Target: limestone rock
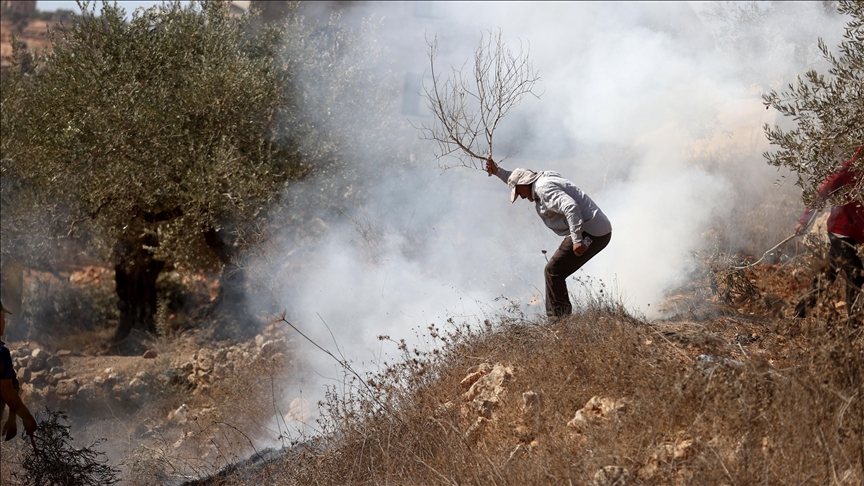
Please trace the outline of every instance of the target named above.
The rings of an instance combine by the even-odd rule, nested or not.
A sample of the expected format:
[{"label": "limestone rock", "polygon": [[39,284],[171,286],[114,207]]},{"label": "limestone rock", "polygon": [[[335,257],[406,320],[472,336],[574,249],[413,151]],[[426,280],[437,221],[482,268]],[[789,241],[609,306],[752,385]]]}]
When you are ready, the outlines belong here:
[{"label": "limestone rock", "polygon": [[49,373],[45,370],[37,371],[33,370],[35,371],[32,373],[30,382],[34,387],[41,388],[45,386],[48,382],[47,377],[48,379]]},{"label": "limestone rock", "polygon": [[694,457],[697,453],[697,442],[689,438],[684,438],[683,434],[678,434],[678,436],[665,442],[658,447],[647,462],[645,466],[638,471],[639,478],[643,480],[649,480],[653,479],[660,469],[660,465],[676,461],[686,460]]},{"label": "limestone rock", "polygon": [[32,370],[26,367],[18,368],[17,376],[18,382],[26,383],[30,382],[32,377]]},{"label": "limestone rock", "polygon": [[78,388],[77,394],[77,398],[83,401],[87,401],[93,398],[96,394],[96,388],[92,385],[86,384]]},{"label": "limestone rock", "polygon": [[478,417],[475,422],[471,425],[465,435],[466,439],[472,442],[476,442],[479,438],[489,421],[486,417]]},{"label": "limestone rock", "polygon": [[56,385],[56,394],[63,396],[69,396],[77,394],[79,390],[79,382],[75,379],[64,379],[58,381]]},{"label": "limestone rock", "polygon": [[470,388],[476,381],[487,374],[492,370],[492,366],[487,363],[481,363],[483,364],[473,367],[468,370],[468,374],[460,383],[461,386],[466,389]]},{"label": "limestone rock", "polygon": [[491,418],[493,409],[497,407],[501,396],[505,391],[504,386],[512,377],[513,373],[512,367],[496,364],[489,373],[475,381],[463,396],[469,403],[472,410],[482,417]]},{"label": "limestone rock", "polygon": [[531,410],[537,407],[540,403],[540,395],[533,391],[528,391],[523,393],[522,394],[523,406],[525,410]]},{"label": "limestone rock", "polygon": [[630,483],[631,478],[629,471],[625,468],[618,466],[607,466],[595,472],[591,485],[594,486],[624,486]]},{"label": "limestone rock", "polygon": [[134,393],[141,393],[145,392],[147,388],[147,384],[143,381],[137,378],[135,378],[129,382],[128,388]]},{"label": "limestone rock", "polygon": [[42,371],[46,369],[46,362],[44,358],[32,356],[31,357],[27,365],[30,369],[36,372]]},{"label": "limestone rock", "polygon": [[57,356],[51,356],[46,359],[46,365],[51,368],[58,367],[62,367],[62,359],[61,359]]},{"label": "limestone rock", "polygon": [[202,370],[207,371],[212,371],[214,362],[212,352],[206,349],[201,349],[198,354],[196,363],[198,367]]},{"label": "limestone rock", "polygon": [[122,401],[127,399],[129,394],[129,390],[123,383],[119,383],[114,385],[111,391],[111,396],[116,399]]},{"label": "limestone rock", "polygon": [[34,349],[31,353],[31,357],[36,359],[47,360],[50,356],[50,354],[46,351],[40,348],[36,348],[38,349]]},{"label": "limestone rock", "polygon": [[586,404],[583,408],[577,411],[573,419],[567,425],[570,427],[579,429],[587,425],[600,422],[626,410],[627,400],[623,399],[616,400],[608,398],[602,398],[598,396],[593,396]]}]

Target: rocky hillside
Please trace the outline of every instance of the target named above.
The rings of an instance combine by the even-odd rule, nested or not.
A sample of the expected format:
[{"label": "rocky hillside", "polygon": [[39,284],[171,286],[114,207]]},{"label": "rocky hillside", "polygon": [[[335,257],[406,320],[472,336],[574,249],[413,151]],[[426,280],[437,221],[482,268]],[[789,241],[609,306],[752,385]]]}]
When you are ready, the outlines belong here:
[{"label": "rocky hillside", "polygon": [[669,300],[680,310],[675,318],[651,322],[629,315],[601,293],[572,317],[554,322],[507,315],[479,330],[454,323],[448,332],[431,327],[428,336],[441,347],[430,351],[403,347],[404,358],[361,386],[355,382],[347,395],[331,395],[322,408],[322,436],[278,453],[271,451],[234,465],[220,474],[188,484],[586,484],[591,485],[668,484],[830,484],[850,486],[864,483],[864,327],[847,317],[837,286],[827,289],[814,318],[792,320],[790,305],[809,282],[813,260],[799,257],[782,264],[761,265],[751,269],[710,266]]},{"label": "rocky hillside", "polygon": [[[204,330],[182,332],[167,339],[140,341],[146,348],[137,356],[108,356],[87,345],[58,348],[60,342],[10,342],[26,401],[35,411],[49,407],[68,411],[78,441],[110,436],[107,459],[121,468],[127,484],[285,485],[290,484],[649,484],[812,484],[859,485],[864,479],[864,326],[849,318],[840,285],[827,286],[811,318],[791,319],[791,308],[820,264],[818,239],[809,239],[815,253],[787,251],[784,261],[736,269],[727,255],[704,254],[689,282],[668,296],[666,320],[649,320],[629,314],[600,286],[575,315],[555,322],[507,311],[479,326],[452,320],[442,327],[430,326],[417,349],[397,340],[402,357],[362,383],[348,371],[319,405],[319,420],[310,421],[311,403],[283,403],[280,386],[304,374],[293,356],[297,346],[311,346],[284,323],[273,323],[253,340],[232,343],[213,340]],[[20,484],[15,473],[28,442],[3,443],[3,484]],[[320,432],[311,438],[287,434],[289,423],[305,423]],[[277,437],[283,448],[262,450],[260,437]]]}]

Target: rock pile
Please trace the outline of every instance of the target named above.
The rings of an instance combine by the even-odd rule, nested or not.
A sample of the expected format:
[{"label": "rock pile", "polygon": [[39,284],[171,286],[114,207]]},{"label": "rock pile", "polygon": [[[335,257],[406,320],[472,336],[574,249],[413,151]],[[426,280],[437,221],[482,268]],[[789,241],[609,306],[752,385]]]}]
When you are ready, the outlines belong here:
[{"label": "rock pile", "polygon": [[74,397],[77,393],[79,385],[77,380],[71,379],[64,369],[60,354],[70,354],[64,351],[54,355],[41,348],[30,349],[29,347],[23,346],[10,351],[15,369],[17,369],[17,379],[22,384],[27,384],[37,394],[45,395],[50,394],[65,398]]},{"label": "rock pile", "polygon": [[184,383],[197,393],[205,392],[209,389],[213,381],[234,374],[242,367],[263,364],[270,366],[286,364],[286,354],[288,347],[288,342],[285,337],[277,337],[273,339],[267,339],[263,334],[259,334],[253,342],[246,342],[227,347],[213,349],[202,347],[188,359],[176,359],[173,368],[166,371],[165,375],[159,378],[163,381],[167,380],[174,383]]},{"label": "rock pile", "polygon": [[[214,381],[233,375],[248,366],[262,365],[272,369],[276,366],[283,367],[287,362],[288,342],[277,326],[273,325],[257,336],[255,340],[217,349],[201,347],[187,359],[176,359],[171,367],[163,371],[157,369],[159,352],[148,350],[138,359],[147,360],[148,366],[136,367],[134,376],[109,367],[100,372],[89,373],[85,376],[70,376],[64,368],[62,360],[72,352],[62,351],[52,354],[43,349],[24,346],[10,351],[19,381],[28,401],[38,404],[70,406],[86,406],[90,401],[108,399],[131,406],[137,406],[144,402],[144,398],[157,388],[181,384],[189,388],[193,394],[206,392]],[[150,371],[139,371],[142,367]]]}]

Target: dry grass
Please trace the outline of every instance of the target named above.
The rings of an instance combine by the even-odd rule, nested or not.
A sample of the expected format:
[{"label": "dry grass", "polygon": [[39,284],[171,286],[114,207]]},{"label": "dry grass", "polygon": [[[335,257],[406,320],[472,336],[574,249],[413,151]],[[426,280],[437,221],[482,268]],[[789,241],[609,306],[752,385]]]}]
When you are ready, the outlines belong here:
[{"label": "dry grass", "polygon": [[[159,391],[148,406],[153,424],[135,431],[105,431],[104,437],[133,433],[140,446],[124,464],[128,485],[175,484],[185,479],[204,478],[188,484],[231,485],[352,484],[593,484],[599,470],[614,465],[628,470],[629,484],[735,484],[856,485],[864,482],[864,330],[831,304],[840,294],[838,284],[827,290],[811,319],[789,320],[790,300],[810,281],[803,262],[763,265],[728,275],[718,265],[688,284],[682,306],[710,308],[711,312],[682,312],[674,319],[652,323],[628,314],[602,294],[589,294],[577,314],[558,321],[534,320],[512,313],[479,326],[451,321],[445,330],[429,327],[421,350],[399,341],[400,357],[362,385],[347,371],[341,387],[331,389],[321,406],[320,437],[292,444],[288,453],[255,450],[249,438],[275,434],[270,420],[286,411],[278,410],[279,384],[288,364],[253,361],[195,394],[177,384]],[[484,421],[465,396],[464,378],[482,364],[509,366],[513,372]],[[621,401],[626,407],[602,420],[573,427],[568,424],[593,396]],[[164,417],[183,402],[199,413],[180,427],[164,425]],[[537,402],[527,407],[522,398],[527,391],[537,395]],[[250,463],[235,462],[252,454]]]},{"label": "dry grass", "polygon": [[[628,470],[632,484],[860,484],[864,479],[864,376],[864,338],[861,330],[823,320],[806,320],[799,326],[780,326],[806,345],[793,348],[780,361],[790,364],[778,369],[760,340],[723,339],[729,319],[689,326],[652,324],[630,317],[614,306],[595,302],[586,310],[558,322],[532,322],[509,318],[480,330],[457,325],[446,335],[432,327],[428,334],[439,342],[439,351],[426,352],[402,347],[403,359],[369,381],[375,397],[354,382],[348,393],[331,392],[322,410],[325,437],[295,449],[266,471],[210,480],[210,484],[590,484],[601,467],[620,466]],[[511,365],[514,372],[488,422],[472,431],[477,416],[463,398],[462,379],[480,363]],[[626,400],[625,410],[601,422],[576,429],[566,425],[593,396]],[[524,407],[521,393],[531,391],[539,395],[539,406]],[[711,353],[713,362],[695,358],[702,353]],[[751,327],[763,335],[765,328],[754,322]]]}]

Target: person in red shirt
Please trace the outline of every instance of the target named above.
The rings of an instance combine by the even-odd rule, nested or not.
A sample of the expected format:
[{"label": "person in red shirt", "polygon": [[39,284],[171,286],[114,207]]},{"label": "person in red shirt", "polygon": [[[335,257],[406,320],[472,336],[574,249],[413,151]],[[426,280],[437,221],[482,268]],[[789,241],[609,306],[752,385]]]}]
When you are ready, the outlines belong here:
[{"label": "person in red shirt", "polygon": [[[847,297],[847,308],[850,314],[864,303],[864,298],[859,298],[864,280],[864,266],[857,253],[857,247],[864,242],[864,206],[851,195],[847,195],[845,204],[833,206],[827,222],[827,230],[830,244],[829,257],[829,264],[824,273],[815,276],[807,292],[795,308],[794,317],[801,318],[806,317],[808,308],[813,306],[817,299],[822,279],[826,277],[828,283],[835,282],[841,270],[845,273]],[[864,147],[859,147],[852,159],[842,163],[839,170],[824,181],[817,195],[817,200],[806,209],[796,228],[796,235],[803,235],[816,213],[816,209],[834,194],[857,184],[859,180],[859,173],[853,165],[864,153]],[[861,301],[858,305],[854,306],[857,299]]]}]

